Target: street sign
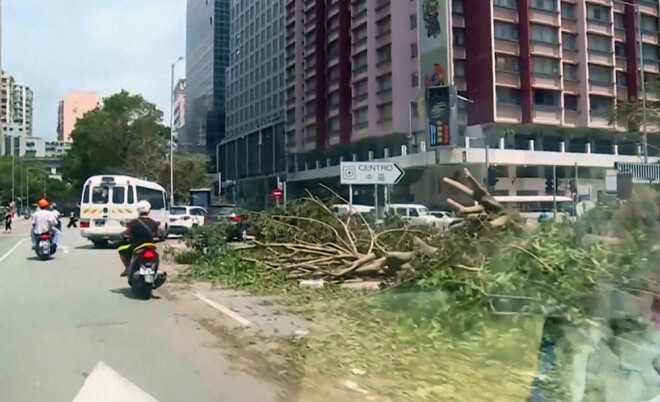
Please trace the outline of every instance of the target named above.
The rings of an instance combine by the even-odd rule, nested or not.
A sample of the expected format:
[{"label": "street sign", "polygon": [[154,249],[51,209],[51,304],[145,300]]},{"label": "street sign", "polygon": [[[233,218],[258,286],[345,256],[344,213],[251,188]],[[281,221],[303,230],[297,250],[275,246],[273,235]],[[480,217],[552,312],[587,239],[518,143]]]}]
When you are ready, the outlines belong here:
[{"label": "street sign", "polygon": [[275,200],[281,200],[283,197],[283,192],[281,189],[275,188],[270,191],[270,197]]},{"label": "street sign", "polygon": [[340,170],[341,184],[347,185],[360,184],[380,184],[387,185],[396,184],[403,177],[405,173],[396,163],[390,162],[341,162]]}]

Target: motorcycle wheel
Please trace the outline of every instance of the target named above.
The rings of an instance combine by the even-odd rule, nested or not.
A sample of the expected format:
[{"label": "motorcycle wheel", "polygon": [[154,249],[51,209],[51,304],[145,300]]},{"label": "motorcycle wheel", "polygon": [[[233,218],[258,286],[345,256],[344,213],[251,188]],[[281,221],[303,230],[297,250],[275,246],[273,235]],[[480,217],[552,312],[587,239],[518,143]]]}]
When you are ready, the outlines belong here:
[{"label": "motorcycle wheel", "polygon": [[152,293],[153,289],[150,287],[144,287],[140,289],[140,295],[142,299],[146,300],[150,300],[152,297]]}]

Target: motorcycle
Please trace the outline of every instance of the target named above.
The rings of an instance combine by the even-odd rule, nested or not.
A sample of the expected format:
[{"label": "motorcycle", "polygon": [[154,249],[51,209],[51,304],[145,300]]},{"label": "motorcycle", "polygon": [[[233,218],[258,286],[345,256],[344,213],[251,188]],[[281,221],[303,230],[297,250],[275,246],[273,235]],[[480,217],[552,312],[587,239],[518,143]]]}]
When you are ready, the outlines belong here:
[{"label": "motorcycle", "polygon": [[128,283],[134,295],[143,299],[147,300],[151,299],[153,290],[163,285],[166,280],[166,273],[158,272],[158,264],[159,260],[156,245],[152,243],[146,243],[134,250],[135,257],[128,277]]},{"label": "motorcycle", "polygon": [[53,236],[49,233],[44,233],[39,236],[35,249],[37,256],[42,260],[48,260],[54,254],[56,250],[56,246],[53,241]]}]

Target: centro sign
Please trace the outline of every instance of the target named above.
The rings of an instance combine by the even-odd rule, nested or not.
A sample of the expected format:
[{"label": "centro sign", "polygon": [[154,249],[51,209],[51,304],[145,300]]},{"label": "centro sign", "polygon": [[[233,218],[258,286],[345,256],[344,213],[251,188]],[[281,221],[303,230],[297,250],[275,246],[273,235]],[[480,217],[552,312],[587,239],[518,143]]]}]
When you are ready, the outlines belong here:
[{"label": "centro sign", "polygon": [[396,163],[390,162],[342,162],[340,166],[341,184],[347,185],[358,184],[381,184],[388,185],[395,184],[403,177],[404,172]]}]

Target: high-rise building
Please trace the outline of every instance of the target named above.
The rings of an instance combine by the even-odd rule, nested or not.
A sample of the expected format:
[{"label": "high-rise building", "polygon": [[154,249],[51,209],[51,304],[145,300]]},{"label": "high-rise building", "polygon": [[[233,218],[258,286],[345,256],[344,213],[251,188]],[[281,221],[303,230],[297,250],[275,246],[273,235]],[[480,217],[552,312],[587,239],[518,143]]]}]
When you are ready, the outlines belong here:
[{"label": "high-rise building", "polygon": [[29,87],[16,81],[13,76],[3,72],[1,86],[1,99],[2,103],[1,108],[3,128],[3,134],[13,136],[31,136],[33,124],[33,92]]},{"label": "high-rise building", "polygon": [[286,4],[286,48],[287,54],[286,77],[286,114],[286,142],[289,153],[293,156],[290,165],[293,169],[302,169],[305,163],[313,163],[319,152],[323,152],[332,165],[338,163],[340,157],[350,158],[349,146],[353,146],[366,153],[366,144],[373,143],[376,157],[384,152],[384,148],[376,143],[389,142],[393,144],[406,143],[410,128],[409,110],[411,100],[418,99],[417,23],[414,4],[408,1],[370,0],[359,1],[343,0],[312,0],[296,1],[288,0]]},{"label": "high-rise building", "polygon": [[207,153],[212,158],[214,165],[216,146],[225,136],[225,71],[229,62],[229,18],[230,0],[187,0],[186,45],[186,122],[185,133],[181,133],[179,143],[181,147]]},{"label": "high-rise building", "polygon": [[219,170],[226,179],[239,179],[249,177],[262,176],[284,171],[286,165],[284,143],[284,123],[285,51],[284,47],[285,31],[284,27],[285,13],[280,0],[266,0],[259,2],[248,0],[237,0],[232,3],[231,16],[230,64],[227,70],[226,137],[219,149]]},{"label": "high-rise building", "polygon": [[185,128],[185,101],[186,97],[185,92],[185,87],[186,83],[185,79],[180,79],[176,84],[174,89],[173,112],[173,126],[172,128],[174,137],[178,139],[180,134]]},{"label": "high-rise building", "polygon": [[71,91],[59,102],[58,113],[58,125],[57,132],[59,141],[71,142],[71,134],[75,127],[77,120],[83,117],[85,113],[89,112],[99,106],[99,100],[95,92],[88,91]]},{"label": "high-rise building", "polygon": [[[406,175],[392,196],[394,200],[419,202],[442,209],[450,192],[442,183],[442,177],[460,177],[462,168],[468,165],[476,176],[488,181],[496,195],[525,196],[546,194],[553,183],[561,195],[577,191],[579,199],[591,198],[611,190],[604,178],[616,176],[615,167],[645,162],[643,136],[638,132],[621,134],[629,128],[613,120],[613,109],[623,101],[660,101],[659,0],[417,0],[410,2],[395,0],[290,0],[286,2],[287,56],[287,148],[292,156],[287,181],[304,185],[322,179],[339,189],[339,160],[394,160],[415,174]],[[448,110],[456,111],[458,129],[440,133],[437,129],[447,127],[430,121],[452,117]],[[658,163],[658,136],[649,136],[649,163]],[[634,177],[642,182],[653,179],[649,169],[637,169],[646,173]],[[360,202],[374,202],[365,190]],[[659,128],[649,123],[648,132],[657,133]],[[436,141],[441,133],[448,137],[446,142]]]}]

